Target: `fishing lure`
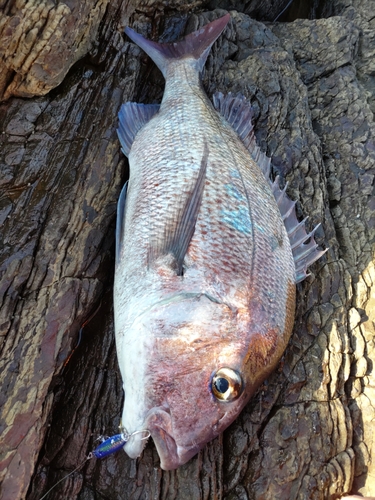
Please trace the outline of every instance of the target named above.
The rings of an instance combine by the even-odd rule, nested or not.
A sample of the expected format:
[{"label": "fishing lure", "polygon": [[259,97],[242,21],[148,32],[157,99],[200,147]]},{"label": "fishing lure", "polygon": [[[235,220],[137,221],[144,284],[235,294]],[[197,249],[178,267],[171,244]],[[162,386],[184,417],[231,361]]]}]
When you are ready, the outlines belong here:
[{"label": "fishing lure", "polygon": [[103,439],[101,443],[91,452],[87,456],[83,462],[76,468],[70,472],[54,484],[39,500],[42,500],[48,496],[48,495],[58,484],[66,479],[77,471],[81,469],[86,462],[94,457],[98,459],[104,458],[113,453],[120,450],[129,440],[133,435],[143,433],[147,434],[140,440],[147,440],[150,436],[150,432],[147,430],[142,430],[129,434],[125,429],[120,426],[122,433]]},{"label": "fishing lure", "polygon": [[141,438],[141,440],[146,440],[150,437],[150,433],[148,430],[144,430],[136,431],[131,434],[127,433],[124,428],[121,433],[110,437],[104,440],[92,451],[92,455],[99,459],[103,458],[109,455],[118,451],[128,442],[130,438],[136,434],[146,433],[145,437]]},{"label": "fishing lure", "polygon": [[121,449],[125,445],[129,438],[129,435],[121,433],[113,436],[106,439],[91,452],[96,458],[100,459],[105,457]]}]

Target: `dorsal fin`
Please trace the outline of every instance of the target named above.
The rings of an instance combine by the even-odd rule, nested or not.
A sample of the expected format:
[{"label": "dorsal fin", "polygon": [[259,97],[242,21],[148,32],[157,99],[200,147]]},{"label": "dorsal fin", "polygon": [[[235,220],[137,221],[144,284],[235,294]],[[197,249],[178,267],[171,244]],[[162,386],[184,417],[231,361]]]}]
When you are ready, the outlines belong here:
[{"label": "dorsal fin", "polygon": [[296,271],[296,283],[300,282],[308,276],[307,271],[307,267],[320,258],[327,250],[318,250],[318,246],[314,238],[314,234],[320,225],[319,223],[310,233],[306,233],[305,223],[307,218],[300,222],[298,221],[295,210],[295,201],[290,200],[286,193],[287,183],[283,189],[280,188],[278,175],[273,183],[270,179],[270,174],[271,160],[257,146],[252,123],[252,110],[250,105],[244,96],[240,95],[235,96],[230,93],[225,96],[220,92],[214,94],[213,99],[213,103],[215,108],[233,128],[237,133],[254,160],[260,168],[270,184],[288,234],[294,259]]},{"label": "dorsal fin", "polygon": [[262,170],[266,178],[269,179],[270,171],[270,158],[263,153],[257,145],[252,122],[252,110],[251,106],[247,101],[245,97],[240,94],[235,96],[230,93],[228,95],[224,95],[220,92],[218,92],[213,95],[213,103],[215,108],[232,127],[237,133],[248,150],[254,160]]},{"label": "dorsal fin", "polygon": [[168,65],[173,60],[189,57],[196,59],[198,70],[202,71],[204,65],[211,47],[223,31],[230,19],[229,13],[224,16],[211,22],[200,29],[188,35],[180,41],[171,43],[158,43],[147,39],[130,28],[125,28],[125,32],[129,37],[133,41],[147,53],[159,68],[165,77]]},{"label": "dorsal fin", "polygon": [[122,147],[122,152],[127,156],[128,156],[135,137],[141,128],[159,111],[160,105],[158,104],[140,104],[131,102],[127,102],[121,106],[118,117],[119,117],[119,128],[116,130]]},{"label": "dorsal fin", "polygon": [[320,227],[320,223],[309,233],[306,232],[305,224],[307,217],[299,222],[297,218],[295,209],[296,201],[292,201],[286,194],[287,183],[284,188],[280,190],[279,179],[278,175],[275,180],[271,185],[273,193],[281,213],[290,241],[296,269],[296,283],[303,281],[308,275],[307,268],[322,256],[328,249],[319,251],[318,246],[314,238],[315,231]]}]

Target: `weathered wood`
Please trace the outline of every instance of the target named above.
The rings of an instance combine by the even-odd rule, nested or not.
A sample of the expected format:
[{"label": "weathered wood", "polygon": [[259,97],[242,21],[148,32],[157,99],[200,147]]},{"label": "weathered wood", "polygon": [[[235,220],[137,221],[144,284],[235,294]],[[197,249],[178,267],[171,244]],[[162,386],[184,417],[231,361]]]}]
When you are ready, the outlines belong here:
[{"label": "weathered wood", "polygon": [[109,0],[86,0],[78,2],[54,2],[50,0],[19,0],[15,2],[11,0],[6,0],[0,3],[1,14],[0,23],[0,58],[1,62],[0,85],[0,100],[12,96],[32,97],[36,95],[44,95],[61,83],[72,65],[88,52],[91,47]]},{"label": "weathered wood", "polygon": [[[45,96],[30,99],[10,98],[0,105],[1,148],[0,165],[0,219],[2,226],[0,252],[0,331],[2,338],[0,367],[1,499],[39,499],[54,483],[79,466],[83,466],[49,493],[48,499],[246,499],[336,499],[348,491],[375,494],[374,471],[374,368],[375,275],[374,260],[375,215],[374,180],[375,171],[374,118],[375,88],[373,84],[375,37],[373,14],[364,0],[331,3],[330,9],[340,17],[265,25],[233,10],[230,25],[211,52],[203,78],[208,95],[217,90],[244,93],[254,105],[257,136],[262,149],[273,157],[274,172],[289,182],[288,194],[299,201],[300,215],[310,215],[310,226],[323,222],[317,239],[331,249],[312,269],[312,276],[298,286],[296,323],[292,338],[279,368],[225,434],[207,446],[198,456],[176,471],[161,472],[156,451],[151,442],[138,462],[120,452],[103,460],[84,461],[99,435],[117,433],[123,397],[114,344],[111,295],[116,201],[127,174],[127,163],[121,154],[115,131],[119,106],[123,101],[160,102],[164,79],[143,52],[121,36],[120,29],[129,19],[138,31],[152,37],[173,40],[225,12],[187,15],[188,5],[181,0],[170,4],[168,16],[148,4],[130,5],[118,2],[83,2],[79,14],[73,1],[68,7],[74,18],[67,59],[48,82],[32,70],[6,78],[4,96],[42,94],[63,82]],[[80,326],[101,303],[100,310],[84,330],[81,343],[69,359]],[[57,46],[51,45],[52,68],[62,56]],[[91,48],[95,38],[95,48],[66,74],[71,65]],[[74,51],[81,31],[84,50],[77,55]],[[6,16],[17,15],[11,1],[5,11]],[[91,25],[83,23],[92,8]],[[61,4],[51,4],[50,9],[66,9]],[[23,2],[23,9],[30,9],[34,2]]]}]

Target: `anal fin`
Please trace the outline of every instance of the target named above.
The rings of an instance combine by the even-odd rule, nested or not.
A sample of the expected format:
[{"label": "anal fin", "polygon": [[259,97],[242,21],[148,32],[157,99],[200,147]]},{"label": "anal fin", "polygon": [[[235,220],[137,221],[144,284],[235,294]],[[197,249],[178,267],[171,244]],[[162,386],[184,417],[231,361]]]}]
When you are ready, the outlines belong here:
[{"label": "anal fin", "polygon": [[133,142],[137,134],[145,124],[149,122],[152,117],[159,111],[160,105],[156,104],[140,104],[131,102],[127,102],[121,106],[118,117],[119,117],[119,125],[117,132],[122,148],[123,153],[128,157]]}]

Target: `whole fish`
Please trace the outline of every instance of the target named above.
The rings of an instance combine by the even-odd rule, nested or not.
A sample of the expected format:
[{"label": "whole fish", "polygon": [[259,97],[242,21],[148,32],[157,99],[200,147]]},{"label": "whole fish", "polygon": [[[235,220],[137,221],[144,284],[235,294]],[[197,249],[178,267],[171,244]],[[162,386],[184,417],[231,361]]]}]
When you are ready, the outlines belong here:
[{"label": "whole fish", "polygon": [[164,75],[166,84],[161,106],[125,103],[120,110],[118,135],[130,165],[130,180],[121,193],[118,206],[116,264],[114,292],[116,344],[125,393],[122,425],[128,440],[123,448],[132,459],[140,455],[146,443],[144,431],[152,435],[164,470],[174,469],[187,462],[209,441],[216,437],[235,419],[259,386],[275,367],[288,342],[294,322],[295,298],[295,283],[305,277],[307,266],[321,256],[312,234],[306,234],[304,222],[297,222],[293,203],[279,187],[278,181],[269,182],[270,161],[256,145],[251,122],[251,108],[243,97],[218,94],[214,96],[215,110],[202,88],[200,75],[211,47],[231,19],[228,13],[176,43],[162,44],[147,40],[129,28],[125,30],[128,36],[152,58]]}]

